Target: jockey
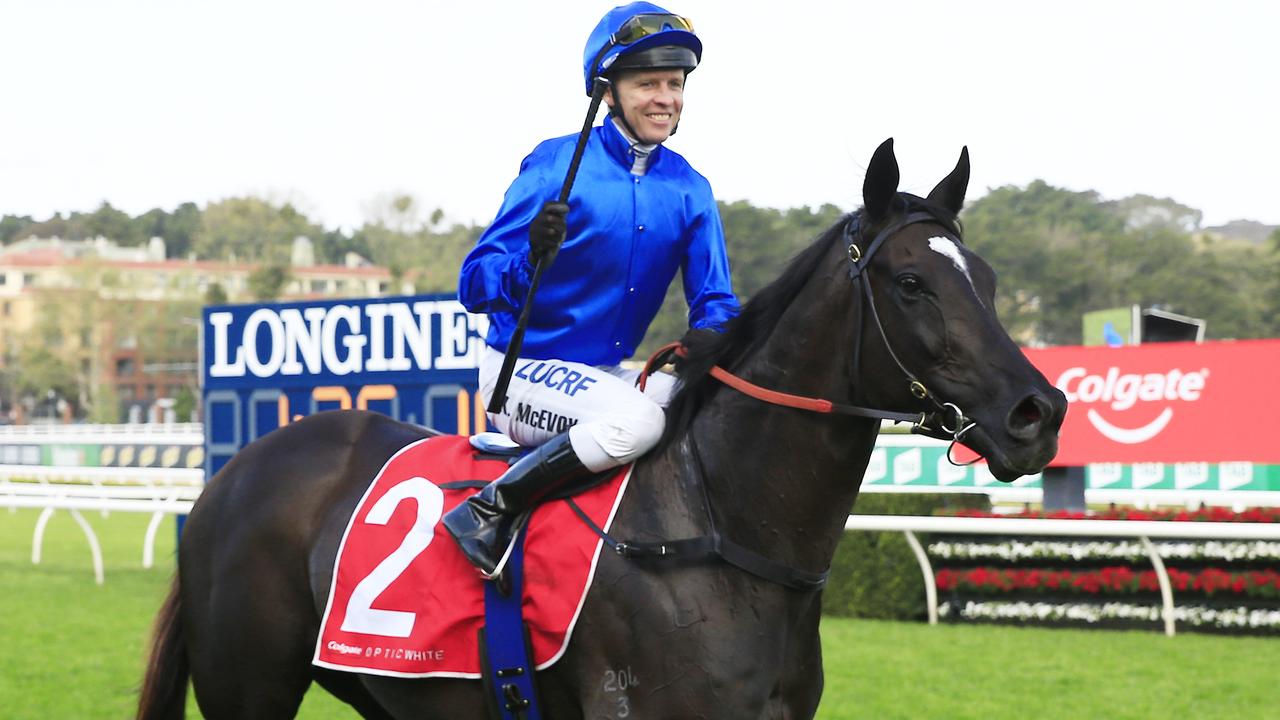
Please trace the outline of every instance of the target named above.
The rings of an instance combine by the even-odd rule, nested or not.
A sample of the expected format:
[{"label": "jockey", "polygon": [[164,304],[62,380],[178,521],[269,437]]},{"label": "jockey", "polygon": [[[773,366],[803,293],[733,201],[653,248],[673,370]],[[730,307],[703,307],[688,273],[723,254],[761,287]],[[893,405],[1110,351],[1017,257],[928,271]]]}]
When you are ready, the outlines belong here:
[{"label": "jockey", "polygon": [[583,490],[594,474],[628,463],[655,446],[665,427],[664,407],[676,382],[671,375],[654,374],[643,393],[634,384],[640,372],[618,366],[632,355],[661,306],[676,271],[681,270],[691,333],[719,332],[740,307],[731,286],[721,221],[709,183],[682,157],[661,144],[676,131],[683,106],[684,82],[700,60],[702,46],[688,21],[648,2],[635,2],[609,11],[589,36],[584,52],[585,87],[591,95],[598,74],[609,80],[609,119],[590,131],[577,178],[578,190],[566,205],[555,201],[575,148],[576,134],[542,142],[524,161],[495,218],[461,265],[459,299],[469,311],[487,313],[491,323],[479,369],[479,384],[486,403],[490,401],[538,259],[556,258],[543,275],[504,406],[489,422],[523,446],[538,446],[500,477],[446,515],[443,522],[464,553],[489,579],[500,571],[516,519],[549,494]]}]

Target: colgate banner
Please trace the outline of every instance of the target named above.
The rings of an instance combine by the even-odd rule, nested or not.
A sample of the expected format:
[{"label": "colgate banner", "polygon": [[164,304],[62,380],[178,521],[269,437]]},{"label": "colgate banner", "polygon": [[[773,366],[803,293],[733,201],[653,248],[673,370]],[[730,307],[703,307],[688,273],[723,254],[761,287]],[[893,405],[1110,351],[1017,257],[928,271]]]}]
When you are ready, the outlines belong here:
[{"label": "colgate banner", "polygon": [[1245,461],[1280,464],[1280,340],[1204,342],[1203,344],[1167,343],[1116,348],[1102,347],[1063,347],[1025,351],[1029,359],[1068,397],[1069,409],[1062,429],[1059,453],[1053,464],[1063,466],[1108,462],[1214,462]]}]

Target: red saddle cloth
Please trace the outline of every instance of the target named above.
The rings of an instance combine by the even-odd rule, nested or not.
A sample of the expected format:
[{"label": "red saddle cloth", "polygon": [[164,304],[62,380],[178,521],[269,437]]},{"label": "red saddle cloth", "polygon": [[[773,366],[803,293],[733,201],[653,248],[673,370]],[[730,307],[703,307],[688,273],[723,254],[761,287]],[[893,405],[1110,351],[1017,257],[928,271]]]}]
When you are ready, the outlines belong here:
[{"label": "red saddle cloth", "polygon": [[[477,631],[484,621],[483,581],[439,522],[441,516],[476,491],[472,489],[445,490],[441,484],[470,480],[493,480],[508,468],[505,461],[479,458],[464,436],[444,436],[417,441],[399,451],[383,467],[356,508],[341,542],[313,663],[331,669],[406,677],[480,677]],[[530,630],[534,663],[539,670],[551,665],[563,654],[586,596],[604,542],[577,517],[566,501],[556,500],[536,508],[530,519],[526,540],[523,598],[525,620]],[[608,530],[631,474],[629,465],[601,484],[573,498],[580,508],[599,526]]]}]

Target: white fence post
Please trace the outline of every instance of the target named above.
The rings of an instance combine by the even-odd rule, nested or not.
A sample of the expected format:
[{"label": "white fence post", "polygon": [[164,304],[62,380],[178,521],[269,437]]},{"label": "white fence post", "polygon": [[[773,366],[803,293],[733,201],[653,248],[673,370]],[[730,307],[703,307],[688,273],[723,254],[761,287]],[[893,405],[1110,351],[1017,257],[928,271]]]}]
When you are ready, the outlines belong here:
[{"label": "white fence post", "polygon": [[90,547],[93,563],[96,584],[101,585],[104,583],[104,573],[102,553],[100,545],[93,530],[78,509],[71,509],[70,513],[86,535]]},{"label": "white fence post", "polygon": [[911,530],[905,530],[904,534],[912,550],[916,557],[921,569],[925,586],[928,621],[930,625],[937,625],[938,619],[936,582],[928,556],[921,544]]},{"label": "white fence post", "polygon": [[1175,635],[1175,622],[1173,598],[1171,584],[1163,561],[1154,545],[1146,535],[1139,538],[1147,552],[1157,575],[1162,597],[1162,614],[1166,635],[1171,637]]}]

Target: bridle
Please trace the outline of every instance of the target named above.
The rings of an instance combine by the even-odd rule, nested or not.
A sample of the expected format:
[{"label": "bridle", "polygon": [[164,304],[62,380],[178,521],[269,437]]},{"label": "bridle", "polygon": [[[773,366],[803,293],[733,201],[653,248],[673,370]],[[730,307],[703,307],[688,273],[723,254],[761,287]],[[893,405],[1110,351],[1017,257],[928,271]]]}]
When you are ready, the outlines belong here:
[{"label": "bridle", "polygon": [[[891,359],[907,380],[910,393],[919,400],[928,400],[933,406],[933,411],[923,412],[913,421],[911,432],[949,441],[953,444],[962,440],[963,436],[977,425],[955,403],[940,401],[899,358],[885,330],[876,306],[869,276],[865,271],[876,253],[888,239],[910,225],[929,222],[946,226],[946,237],[959,245],[963,244],[956,229],[931,213],[917,210],[913,212],[909,205],[904,217],[880,230],[868,244],[860,244],[864,239],[860,213],[851,213],[846,219],[843,232],[847,255],[850,261],[849,276],[854,285],[861,287],[862,315],[869,314]],[[853,362],[855,377],[859,374],[862,333],[855,333]],[[873,410],[870,416],[902,422],[895,417],[901,414]],[[952,456],[949,448],[948,459]]]}]

